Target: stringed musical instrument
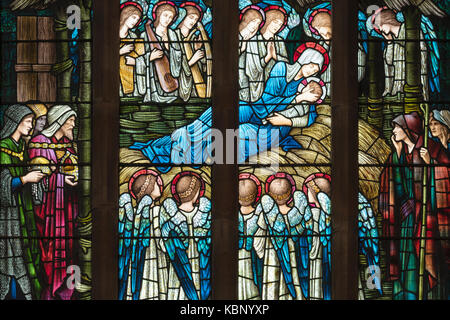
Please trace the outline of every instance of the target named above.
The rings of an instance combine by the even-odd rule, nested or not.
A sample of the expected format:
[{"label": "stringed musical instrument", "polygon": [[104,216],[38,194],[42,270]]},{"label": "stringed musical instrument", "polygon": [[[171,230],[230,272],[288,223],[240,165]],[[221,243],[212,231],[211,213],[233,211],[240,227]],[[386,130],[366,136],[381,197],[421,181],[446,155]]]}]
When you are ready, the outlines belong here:
[{"label": "stringed musical instrument", "polygon": [[[169,60],[165,53],[160,59],[154,60],[157,76],[162,89],[167,93],[170,93],[174,91],[178,88],[178,81],[172,75],[170,71],[170,65]],[[150,49],[152,52],[155,48],[159,50],[164,51],[160,43],[151,27],[152,20],[149,20],[145,26],[148,38],[150,42]]]},{"label": "stringed musical instrument", "polygon": [[134,81],[135,66],[126,64],[126,57],[128,56],[136,59],[136,58],[145,54],[145,48],[144,44],[143,39],[121,39],[121,43],[120,48],[128,44],[134,44],[134,50],[127,54],[120,56],[119,64],[120,68],[120,81],[122,85],[123,93],[126,94],[133,94],[135,84]]},{"label": "stringed musical instrument", "polygon": [[[212,52],[211,47],[209,42],[205,42],[204,46],[205,48],[205,54],[207,62],[207,79],[206,83],[207,85],[206,96],[207,98],[211,97],[212,87]],[[200,31],[203,40],[207,40],[208,38],[206,31],[201,23],[199,21],[198,26],[198,28]]]},{"label": "stringed musical instrument", "polygon": [[[191,70],[193,77],[194,83],[197,93],[200,98],[206,98],[211,97],[211,89],[212,83],[211,79],[212,71],[212,59],[211,48],[209,42],[204,42],[205,51],[205,55],[207,63],[207,80],[203,79],[203,76],[197,63],[191,66]],[[207,40],[208,38],[207,34],[204,28],[200,22],[199,22],[196,29],[192,30],[188,36],[183,44],[185,49],[187,60],[191,59],[193,55],[193,51],[191,46],[189,42],[191,41],[196,31],[199,30],[203,40]]]}]

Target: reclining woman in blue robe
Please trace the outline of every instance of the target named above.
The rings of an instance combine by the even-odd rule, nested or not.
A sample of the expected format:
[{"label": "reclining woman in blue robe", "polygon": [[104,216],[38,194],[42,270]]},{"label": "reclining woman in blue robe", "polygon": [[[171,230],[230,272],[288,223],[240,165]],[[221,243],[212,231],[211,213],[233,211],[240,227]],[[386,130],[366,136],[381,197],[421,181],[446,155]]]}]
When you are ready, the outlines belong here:
[{"label": "reclining woman in blue robe", "polygon": [[[313,103],[319,100],[320,95],[311,92],[311,88],[304,85],[306,78],[313,76],[324,70],[323,66],[325,59],[321,52],[313,48],[306,48],[293,65],[281,61],[274,65],[261,98],[252,104],[240,101],[239,108],[239,137],[240,141],[239,148],[239,161],[242,162],[261,151],[280,146],[286,150],[302,147],[289,134],[291,127],[270,124],[271,116],[287,109],[292,104],[296,105],[304,102]],[[129,149],[141,151],[153,164],[206,164],[212,153],[212,136],[211,132],[212,120],[212,110],[210,106],[198,119],[188,125],[175,130],[171,136],[166,136],[143,143],[134,143]],[[169,171],[171,167],[165,166],[157,169],[164,173]],[[308,125],[312,124],[314,116],[308,116]],[[267,141],[264,146],[258,146],[258,141]]]},{"label": "reclining woman in blue robe", "polygon": [[[321,103],[326,95],[326,89],[325,84],[321,79],[314,77],[311,77],[301,80],[298,86],[295,98],[287,96],[282,103],[277,104],[270,104],[248,105],[241,103],[239,117],[240,121],[239,132],[239,150],[238,159],[239,163],[243,163],[251,156],[275,147],[280,147],[286,152],[292,149],[301,149],[302,147],[293,137],[289,135],[292,127],[308,127],[314,123],[317,116],[314,103]],[[271,75],[279,73],[283,74],[283,64],[277,64],[272,71]],[[269,79],[268,84],[274,85]],[[291,84],[296,83],[298,81],[292,81]],[[291,99],[291,103],[287,102]],[[277,97],[280,99],[284,97]]]}]

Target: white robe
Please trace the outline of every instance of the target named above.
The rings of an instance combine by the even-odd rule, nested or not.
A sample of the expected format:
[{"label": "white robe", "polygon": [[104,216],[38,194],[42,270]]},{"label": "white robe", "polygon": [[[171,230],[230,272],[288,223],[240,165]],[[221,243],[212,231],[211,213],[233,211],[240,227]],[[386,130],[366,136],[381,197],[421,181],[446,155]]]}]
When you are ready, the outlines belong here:
[{"label": "white robe", "polygon": [[[404,92],[404,87],[406,79],[406,53],[405,46],[406,42],[402,41],[406,39],[405,24],[403,23],[400,27],[399,33],[397,38],[393,37],[395,41],[388,41],[384,51],[385,86],[384,96],[388,95],[393,96]],[[421,75],[422,93],[425,100],[429,100],[429,91],[427,67],[428,66],[427,55],[428,54],[426,45],[424,41],[420,41],[420,45],[421,59],[420,63],[421,69]],[[424,36],[421,30],[420,35],[420,39],[423,40]]]},{"label": "white robe", "polygon": [[[310,263],[310,283],[309,294],[311,300],[323,300],[323,288],[322,290],[323,272],[322,263],[323,247],[319,236],[313,236],[311,240],[312,240],[312,245],[311,250],[309,255]],[[312,225],[313,235],[319,235],[319,228],[320,208],[312,208],[311,211],[313,216]]]},{"label": "white robe", "polygon": [[[308,125],[309,117],[309,113],[310,105],[300,104],[296,104],[298,105],[292,105],[290,106],[286,109],[276,113],[278,113],[292,121],[292,127],[295,128],[303,128],[307,126]],[[265,119],[263,119],[261,123],[266,124],[269,122]],[[270,117],[274,115],[274,113],[272,113],[268,116]]]},{"label": "white robe", "polygon": [[259,54],[262,59],[264,68],[264,83],[268,80],[271,71],[276,62],[283,61],[289,63],[288,55],[285,43],[283,38],[277,35],[275,35],[273,40],[277,57],[277,60],[271,59],[266,65],[264,58],[267,54],[267,45],[269,41],[263,40],[265,39],[261,36],[262,42],[259,42]]},{"label": "white robe", "polygon": [[[239,91],[239,100],[246,102],[250,102],[250,94],[249,79],[247,73],[246,75],[247,52],[250,42],[245,42],[239,33],[239,46],[240,44],[239,51],[238,69]],[[261,71],[258,72],[261,73]]]},{"label": "white robe", "polygon": [[[294,300],[290,293],[286,284],[284,278],[278,258],[277,254],[269,237],[264,239],[264,260],[263,275],[262,296],[262,300]],[[294,244],[291,238],[289,238],[288,243],[292,274],[293,283],[296,295],[296,300],[304,300],[304,297],[302,293],[298,276]],[[265,225],[263,214],[261,214],[258,223],[261,228],[267,228]],[[286,225],[289,225],[286,215],[283,215]]]},{"label": "white robe", "polygon": [[[145,31],[142,36],[145,42],[145,55],[141,56],[136,59],[136,64],[137,82],[139,94],[144,96],[143,102],[169,103],[175,101],[179,96],[179,88],[170,93],[164,92],[159,81],[156,69],[155,61],[150,62],[150,58],[151,52],[148,35]],[[178,80],[179,87],[183,88],[186,86],[185,82],[184,74],[182,70],[186,71],[187,62],[183,58],[182,50],[177,35],[172,29],[168,29],[167,32],[169,41],[174,41],[169,43],[169,50],[166,50],[165,43],[161,42],[161,46],[169,61],[171,75]],[[159,41],[163,40],[155,33],[155,34]]]},{"label": "white robe", "polygon": [[[187,58],[185,47],[185,43],[180,43],[180,47],[182,51],[183,55],[182,62],[182,67],[179,80],[179,94],[180,98],[184,101],[188,101],[192,97],[198,97],[196,90],[193,76],[191,67],[189,65],[189,61]],[[205,71],[206,65],[206,57],[204,57],[195,63],[199,66],[199,68],[202,73],[204,81],[206,81],[206,75]],[[182,41],[186,41],[179,28],[175,30],[175,31],[179,40]],[[186,44],[192,47],[192,53],[194,54],[196,50],[195,50],[192,43]]]},{"label": "white robe", "polygon": [[[245,249],[245,244],[243,248],[239,250],[239,264],[238,287],[238,300],[260,300],[261,298],[259,291],[253,280],[253,270],[251,252]],[[264,235],[264,231],[258,227],[258,216],[256,210],[249,214],[244,215],[240,212],[238,213],[242,216],[244,223],[244,236],[253,236],[253,246],[252,246],[259,258],[263,258],[264,252],[264,242],[262,236]],[[253,232],[256,227],[257,231],[253,233]],[[244,244],[247,240],[244,237]]]},{"label": "white robe", "polygon": [[144,266],[143,281],[139,299],[160,300],[167,300],[168,263],[165,251],[164,244],[162,243],[160,227],[159,226],[159,216],[160,206],[154,206],[151,211],[150,216],[152,223],[151,229],[152,233],[149,246],[146,251]]},{"label": "white robe", "polygon": [[250,102],[254,102],[260,99],[264,91],[265,84],[269,77],[272,69],[276,62],[280,61],[289,62],[286,47],[284,41],[284,39],[276,35],[274,37],[274,43],[277,56],[277,60],[272,59],[267,63],[264,61],[267,54],[267,47],[268,41],[265,40],[262,35],[258,34],[252,38],[252,42],[247,42],[247,47],[243,55],[243,62],[241,63],[244,69],[244,73],[247,81],[248,81],[249,95]]}]

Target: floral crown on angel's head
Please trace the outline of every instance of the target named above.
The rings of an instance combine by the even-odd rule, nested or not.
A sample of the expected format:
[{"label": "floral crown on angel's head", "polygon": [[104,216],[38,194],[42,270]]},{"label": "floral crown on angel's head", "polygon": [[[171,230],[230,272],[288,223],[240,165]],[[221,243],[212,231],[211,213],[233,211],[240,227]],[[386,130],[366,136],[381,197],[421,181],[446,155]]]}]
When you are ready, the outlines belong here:
[{"label": "floral crown on angel's head", "polygon": [[[171,186],[171,191],[173,196],[177,202],[177,203],[181,203],[181,200],[190,196],[194,190],[197,181],[201,182],[200,183],[200,189],[199,198],[203,196],[205,193],[205,183],[204,181],[198,173],[191,171],[182,171],[176,175],[172,181]],[[182,193],[178,194],[176,190],[176,186],[178,182],[181,178],[186,176],[188,176],[192,177],[192,179],[189,186],[187,190]]]},{"label": "floral crown on angel's head", "polygon": [[[278,173],[271,175],[266,181],[265,186],[265,190],[266,194],[268,194],[273,198],[276,200],[284,200],[289,197],[291,197],[291,199],[289,199],[287,203],[290,203],[292,200],[292,196],[296,190],[296,183],[294,179],[290,174],[283,172],[278,172]],[[270,184],[276,179],[287,179],[291,185],[291,189],[289,191],[282,195],[275,195],[270,192]]]},{"label": "floral crown on angel's head", "polygon": [[[150,181],[150,176],[155,176],[161,193],[163,192],[163,182],[161,177],[156,171],[149,169],[142,169],[133,174],[133,175],[129,181],[128,187],[129,191],[129,192],[134,199],[137,199],[143,196],[149,185]],[[140,190],[137,195],[134,193],[132,187],[134,183],[138,177],[143,176],[141,175],[145,175],[146,177],[144,184],[141,186]]]},{"label": "floral crown on angel's head", "polygon": [[[256,185],[257,189],[256,195],[254,201],[254,203],[256,203],[260,200],[262,193],[262,188],[260,180],[254,175],[250,173],[241,173],[239,176],[239,180],[244,180],[248,179],[253,181]],[[239,200],[243,201],[247,201],[251,200],[254,196],[253,194],[248,196],[243,198],[244,197],[239,196]]]}]

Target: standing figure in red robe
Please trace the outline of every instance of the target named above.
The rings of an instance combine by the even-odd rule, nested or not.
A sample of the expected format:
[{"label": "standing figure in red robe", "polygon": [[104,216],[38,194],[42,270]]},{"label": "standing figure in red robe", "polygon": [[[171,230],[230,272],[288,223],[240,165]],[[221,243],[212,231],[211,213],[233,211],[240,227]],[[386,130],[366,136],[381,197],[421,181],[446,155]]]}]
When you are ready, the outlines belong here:
[{"label": "standing figure in red robe", "polygon": [[[400,115],[393,120],[393,134],[391,139],[395,149],[389,157],[385,168],[381,174],[379,204],[380,211],[383,216],[382,229],[382,235],[387,238],[385,242],[387,259],[388,280],[393,282],[393,299],[406,300],[414,300],[418,298],[419,287],[420,241],[423,209],[423,187],[424,183],[423,170],[427,170],[426,189],[426,226],[424,292],[424,299],[447,299],[446,284],[448,273],[448,257],[439,240],[443,231],[448,234],[448,224],[444,227],[443,222],[448,221],[450,200],[449,157],[441,145],[430,139],[426,149],[423,144],[424,134],[423,123],[417,112]],[[432,166],[425,167],[428,163]]]},{"label": "standing figure in red robe", "polygon": [[54,299],[71,300],[73,293],[73,287],[66,284],[68,275],[67,268],[75,263],[74,251],[73,247],[74,243],[73,239],[76,219],[78,212],[78,198],[76,189],[78,178],[78,174],[76,145],[73,141],[73,128],[75,127],[76,113],[68,105],[58,105],[51,108],[48,113],[48,127],[32,139],[29,145],[29,157],[32,165],[46,166],[49,173],[33,190],[35,202],[34,209],[38,231],[43,238],[40,243],[47,284],[44,299]]}]

